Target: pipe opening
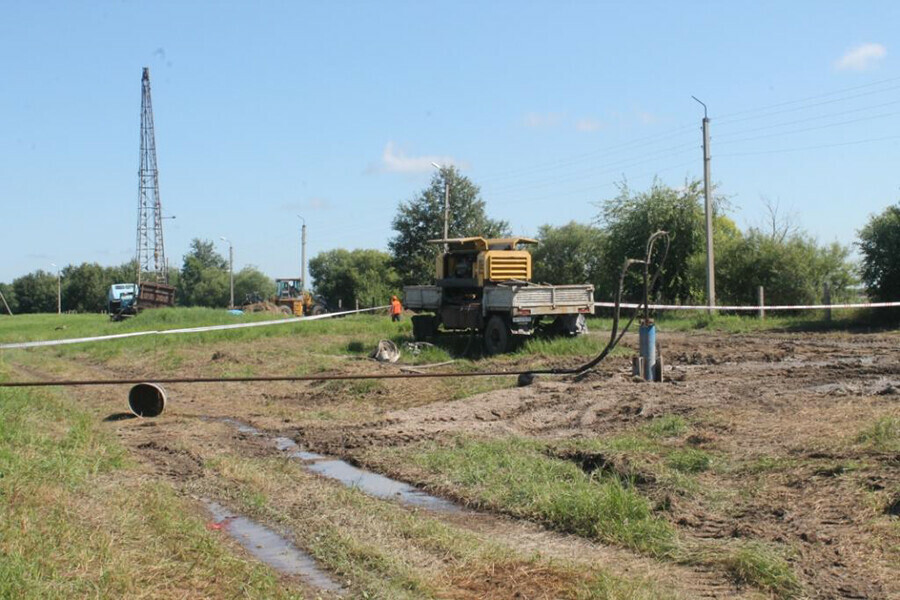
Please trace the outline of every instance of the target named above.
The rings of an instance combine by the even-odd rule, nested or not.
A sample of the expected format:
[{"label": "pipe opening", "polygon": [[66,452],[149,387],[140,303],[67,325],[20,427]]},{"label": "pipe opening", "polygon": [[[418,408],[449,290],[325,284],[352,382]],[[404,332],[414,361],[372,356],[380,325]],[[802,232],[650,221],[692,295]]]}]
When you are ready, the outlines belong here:
[{"label": "pipe opening", "polygon": [[131,388],[128,399],[130,408],[133,413],[140,417],[155,417],[160,415],[164,410],[167,398],[165,390],[161,385],[150,383],[140,383]]}]

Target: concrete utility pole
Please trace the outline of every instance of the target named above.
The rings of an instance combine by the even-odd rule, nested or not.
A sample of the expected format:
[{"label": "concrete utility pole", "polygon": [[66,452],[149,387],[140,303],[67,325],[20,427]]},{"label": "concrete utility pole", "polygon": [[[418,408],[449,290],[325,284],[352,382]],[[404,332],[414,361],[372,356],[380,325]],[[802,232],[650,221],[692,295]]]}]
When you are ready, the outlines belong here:
[{"label": "concrete utility pole", "polygon": [[230,240],[221,235],[221,240],[226,242],[229,246],[229,263],[230,285],[230,301],[229,308],[235,308],[234,299],[234,285],[233,262],[233,246]]},{"label": "concrete utility pole", "polygon": [[[449,211],[449,194],[450,188],[449,179],[443,167],[434,162],[430,163],[440,171],[444,181],[445,193],[444,212],[444,216],[443,239],[448,239]],[[448,244],[444,243],[444,253],[448,252]]]},{"label": "concrete utility pole", "polygon": [[301,292],[305,292],[307,288],[306,267],[306,253],[307,233],[305,220],[301,215],[296,215],[302,220],[301,235]]},{"label": "concrete utility pole", "polygon": [[704,117],[702,121],[704,167],[704,184],[707,256],[707,297],[709,310],[711,314],[716,304],[715,295],[714,253],[713,234],[713,214],[711,194],[710,169],[710,153],[709,120],[707,114],[707,105],[692,95],[692,98],[704,107]]},{"label": "concrete utility pole", "polygon": [[10,316],[13,316],[13,313],[10,308],[6,301],[5,297],[3,295],[1,290],[0,292],[0,300],[2,300],[4,307],[5,305],[6,310]]}]

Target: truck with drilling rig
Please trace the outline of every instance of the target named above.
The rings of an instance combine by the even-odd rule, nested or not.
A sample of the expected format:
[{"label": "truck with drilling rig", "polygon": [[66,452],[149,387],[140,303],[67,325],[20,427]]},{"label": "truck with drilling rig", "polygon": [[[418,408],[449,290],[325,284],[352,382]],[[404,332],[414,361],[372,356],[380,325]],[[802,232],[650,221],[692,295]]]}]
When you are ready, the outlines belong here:
[{"label": "truck with drilling rig", "polygon": [[440,329],[448,331],[469,331],[482,334],[485,351],[489,354],[503,353],[510,349],[516,340],[531,335],[547,325],[557,333],[574,336],[586,332],[585,315],[593,313],[593,285],[551,285],[532,282],[532,257],[524,246],[539,243],[535,240],[521,237],[501,238],[466,237],[451,239],[431,240],[427,243],[444,245],[445,250],[436,257],[435,284],[403,287],[404,306],[415,313],[412,319],[414,337],[420,341],[436,335]]},{"label": "truck with drilling rig", "polygon": [[121,321],[137,314],[139,310],[150,308],[169,307],[174,306],[176,288],[167,284],[144,281],[138,284],[130,283],[116,283],[109,287],[107,301],[107,311],[112,321]]}]

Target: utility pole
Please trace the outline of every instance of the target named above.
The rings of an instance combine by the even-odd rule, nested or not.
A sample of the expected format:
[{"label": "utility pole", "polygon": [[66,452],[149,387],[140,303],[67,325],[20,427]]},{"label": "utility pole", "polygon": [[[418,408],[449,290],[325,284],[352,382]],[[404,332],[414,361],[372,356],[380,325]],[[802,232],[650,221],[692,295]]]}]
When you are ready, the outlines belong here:
[{"label": "utility pole", "polygon": [[713,241],[713,211],[711,195],[710,164],[710,152],[709,119],[707,115],[707,105],[692,95],[692,98],[704,107],[704,117],[702,121],[704,174],[705,218],[706,222],[707,276],[707,298],[710,315],[712,313],[716,304],[715,297],[714,246]]},{"label": "utility pole", "polygon": [[233,246],[230,240],[221,235],[221,239],[229,244],[229,263],[230,285],[230,301],[229,308],[235,308],[234,299],[234,284],[233,261]]},{"label": "utility pole", "polygon": [[[449,194],[450,188],[449,179],[444,168],[434,162],[430,163],[440,171],[444,181],[445,193],[444,212],[443,235],[443,239],[448,239],[449,233]],[[444,244],[444,252],[447,253],[449,249],[446,241]]]},{"label": "utility pole", "polygon": [[6,310],[10,316],[13,316],[13,313],[10,308],[5,298],[2,293],[2,291],[0,291],[0,300],[2,300],[4,307],[5,305]]},{"label": "utility pole", "polygon": [[305,292],[307,287],[306,274],[306,254],[307,232],[305,220],[301,215],[296,215],[302,220],[301,235],[301,292]]}]

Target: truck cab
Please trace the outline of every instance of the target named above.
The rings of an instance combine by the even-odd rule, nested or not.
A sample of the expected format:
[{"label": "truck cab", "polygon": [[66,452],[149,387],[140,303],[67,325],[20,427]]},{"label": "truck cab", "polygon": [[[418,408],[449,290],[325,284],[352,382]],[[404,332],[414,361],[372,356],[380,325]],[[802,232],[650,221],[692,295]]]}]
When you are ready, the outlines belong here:
[{"label": "truck cab", "polygon": [[111,315],[119,314],[130,309],[134,306],[138,288],[137,284],[131,283],[117,283],[110,286],[108,293],[108,299],[107,312]]}]

